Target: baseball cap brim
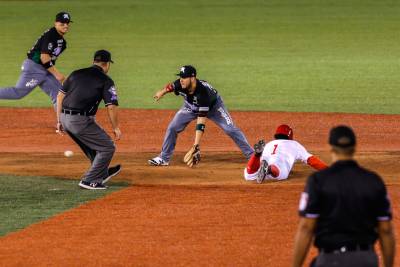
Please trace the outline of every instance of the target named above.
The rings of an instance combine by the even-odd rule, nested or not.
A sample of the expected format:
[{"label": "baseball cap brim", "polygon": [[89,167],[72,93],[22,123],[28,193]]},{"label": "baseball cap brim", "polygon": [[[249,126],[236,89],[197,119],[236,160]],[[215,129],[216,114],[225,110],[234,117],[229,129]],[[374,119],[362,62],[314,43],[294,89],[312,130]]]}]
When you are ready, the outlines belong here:
[{"label": "baseball cap brim", "polygon": [[70,20],[56,20],[56,22],[67,23],[71,23],[74,21]]},{"label": "baseball cap brim", "polygon": [[188,75],[187,73],[187,75],[179,73],[175,75],[178,76],[182,78],[194,77],[194,75]]}]

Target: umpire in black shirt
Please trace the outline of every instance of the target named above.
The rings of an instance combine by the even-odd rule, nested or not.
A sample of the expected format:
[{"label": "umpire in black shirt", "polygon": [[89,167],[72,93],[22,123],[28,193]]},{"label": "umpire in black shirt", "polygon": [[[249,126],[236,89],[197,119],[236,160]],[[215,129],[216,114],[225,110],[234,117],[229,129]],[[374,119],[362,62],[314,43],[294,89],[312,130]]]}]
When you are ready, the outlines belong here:
[{"label": "umpire in black shirt", "polygon": [[378,237],[381,247],[385,267],[392,267],[394,263],[395,243],[391,220],[392,218],[391,207],[386,188],[382,180],[377,174],[360,167],[353,158],[356,142],[355,133],[347,126],[338,126],[331,130],[329,138],[333,163],[329,168],[315,173],[308,178],[305,190],[302,194],[299,207],[299,211],[301,218],[295,241],[293,267],[301,266],[309,249],[313,236],[315,236],[314,245],[319,249],[319,254],[314,260],[311,266],[369,267],[378,266],[378,259],[373,247]]},{"label": "umpire in black shirt", "polygon": [[114,83],[112,79],[107,75],[112,62],[111,55],[107,50],[100,50],[95,53],[93,66],[87,68],[74,71],[65,82],[57,97],[57,113],[58,119],[57,128],[58,132],[65,131],[76,142],[91,161],[91,167],[86,173],[80,182],[79,186],[86,189],[106,189],[105,183],[113,176],[120,172],[121,166],[119,165],[108,168],[115,151],[115,147],[113,142],[109,135],[96,123],[95,117],[100,101],[104,100],[115,136],[115,140],[119,140],[121,136],[121,132],[118,125],[118,118],[117,114],[118,98]]}]

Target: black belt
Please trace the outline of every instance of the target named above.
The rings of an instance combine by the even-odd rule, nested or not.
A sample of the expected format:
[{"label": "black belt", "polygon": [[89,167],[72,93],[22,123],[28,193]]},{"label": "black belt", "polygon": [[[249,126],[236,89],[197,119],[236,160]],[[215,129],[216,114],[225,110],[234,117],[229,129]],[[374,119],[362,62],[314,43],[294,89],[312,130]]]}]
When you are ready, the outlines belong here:
[{"label": "black belt", "polygon": [[94,116],[88,112],[75,110],[65,109],[63,107],[62,112],[62,113],[72,115],[88,116]]},{"label": "black belt", "polygon": [[373,245],[367,244],[353,244],[349,245],[346,245],[338,247],[323,248],[319,248],[319,251],[325,253],[342,253],[354,251],[366,251],[371,250],[373,249]]}]

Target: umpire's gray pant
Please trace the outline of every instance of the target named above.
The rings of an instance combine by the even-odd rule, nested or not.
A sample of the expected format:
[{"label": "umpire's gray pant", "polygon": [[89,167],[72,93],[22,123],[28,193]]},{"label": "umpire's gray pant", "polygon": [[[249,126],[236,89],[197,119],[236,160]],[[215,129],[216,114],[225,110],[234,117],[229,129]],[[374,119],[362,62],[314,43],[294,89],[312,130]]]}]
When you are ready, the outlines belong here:
[{"label": "umpire's gray pant", "polygon": [[[250,158],[254,151],[252,147],[249,144],[244,134],[234,123],[220,96],[216,103],[209,112],[207,118],[211,120],[224,130],[225,133],[232,138],[232,139],[241,150],[246,158]],[[181,109],[177,112],[175,116],[168,126],[164,139],[161,152],[159,156],[164,160],[168,162],[172,156],[175,147],[178,134],[183,131],[190,122],[198,117],[197,113],[191,110],[189,106],[183,105]]]},{"label": "umpire's gray pant", "polygon": [[108,175],[108,168],[115,151],[115,145],[110,137],[96,122],[94,117],[64,114],[62,113],[60,118],[64,129],[69,135],[80,147],[91,162],[91,166],[81,180],[92,183],[101,183]]},{"label": "umpire's gray pant", "polygon": [[42,66],[29,59],[26,59],[21,67],[22,71],[18,81],[15,87],[10,87],[0,88],[0,99],[20,99],[30,93],[34,88],[38,86],[48,95],[49,95],[54,106],[56,105],[56,101],[58,92],[62,86],[60,82],[49,72]]},{"label": "umpire's gray pant", "polygon": [[320,253],[316,259],[312,267],[378,267],[378,259],[376,254],[372,249],[367,251],[353,251],[342,253]]}]

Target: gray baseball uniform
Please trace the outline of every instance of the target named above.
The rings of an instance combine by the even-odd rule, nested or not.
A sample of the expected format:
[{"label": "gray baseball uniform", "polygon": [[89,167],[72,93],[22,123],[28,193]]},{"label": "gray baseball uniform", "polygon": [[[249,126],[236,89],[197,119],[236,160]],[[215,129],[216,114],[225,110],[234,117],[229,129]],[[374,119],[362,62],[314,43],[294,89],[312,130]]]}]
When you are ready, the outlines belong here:
[{"label": "gray baseball uniform", "polygon": [[[54,27],[48,30],[40,37],[32,48],[27,54],[28,58],[23,63],[21,69],[22,71],[16,86],[10,87],[0,88],[0,99],[20,99],[29,94],[32,90],[38,86],[51,98],[53,105],[55,105],[58,91],[62,86],[61,84],[46,68],[54,66],[58,57],[66,48],[66,41],[57,31]],[[51,55],[51,60],[47,65],[42,63],[40,57],[41,53],[45,53]]]},{"label": "gray baseball uniform", "polygon": [[239,147],[246,158],[250,158],[254,151],[250,145],[242,132],[234,123],[221,98],[216,91],[210,84],[203,80],[197,80],[196,89],[193,95],[189,95],[181,87],[178,79],[173,83],[175,95],[183,95],[185,102],[168,126],[164,139],[160,156],[164,161],[169,162],[174,151],[178,134],[183,131],[188,124],[199,116],[199,112],[206,112],[206,116],[224,130],[225,133],[230,136],[235,143]]}]

